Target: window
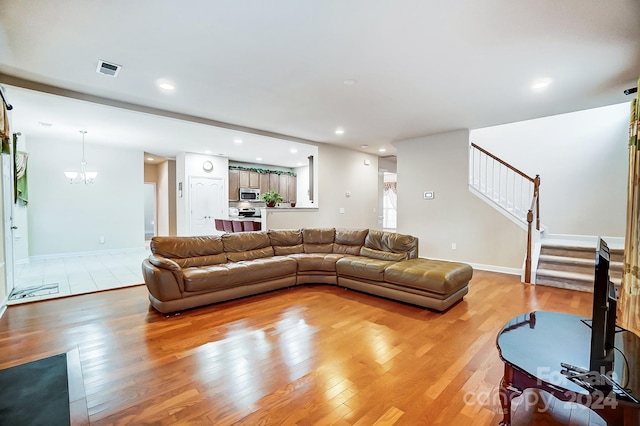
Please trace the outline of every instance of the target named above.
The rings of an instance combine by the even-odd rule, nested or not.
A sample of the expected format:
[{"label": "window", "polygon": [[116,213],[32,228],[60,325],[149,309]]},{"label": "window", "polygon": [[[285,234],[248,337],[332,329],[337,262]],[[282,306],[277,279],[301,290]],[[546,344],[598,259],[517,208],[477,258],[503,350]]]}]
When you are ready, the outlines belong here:
[{"label": "window", "polygon": [[386,173],[385,171],[384,178],[383,205],[383,228],[388,229],[397,229],[397,190],[396,173]]}]

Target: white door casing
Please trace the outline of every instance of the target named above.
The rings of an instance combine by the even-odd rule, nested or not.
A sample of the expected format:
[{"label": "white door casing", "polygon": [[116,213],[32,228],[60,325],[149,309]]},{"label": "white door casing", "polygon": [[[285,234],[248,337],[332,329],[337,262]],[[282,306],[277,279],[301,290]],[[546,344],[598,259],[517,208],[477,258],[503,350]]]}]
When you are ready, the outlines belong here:
[{"label": "white door casing", "polygon": [[2,155],[2,182],[3,206],[4,238],[5,272],[7,296],[10,294],[14,287],[14,267],[15,263],[14,254],[14,234],[13,215],[14,201],[13,182],[12,169],[13,167],[10,155]]}]

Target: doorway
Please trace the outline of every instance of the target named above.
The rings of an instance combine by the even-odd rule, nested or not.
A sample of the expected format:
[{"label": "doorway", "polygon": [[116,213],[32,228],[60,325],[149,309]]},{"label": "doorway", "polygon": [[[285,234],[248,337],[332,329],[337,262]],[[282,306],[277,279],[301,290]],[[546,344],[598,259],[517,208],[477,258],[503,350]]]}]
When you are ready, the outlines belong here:
[{"label": "doorway", "polygon": [[147,241],[157,234],[156,201],[156,183],[144,183],[144,224],[145,240]]}]

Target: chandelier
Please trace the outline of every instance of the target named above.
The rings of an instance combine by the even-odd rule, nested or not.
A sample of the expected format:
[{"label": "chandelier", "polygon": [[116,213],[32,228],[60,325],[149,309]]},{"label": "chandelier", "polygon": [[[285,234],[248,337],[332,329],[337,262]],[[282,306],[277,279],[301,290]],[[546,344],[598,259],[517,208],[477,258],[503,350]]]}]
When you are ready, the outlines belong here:
[{"label": "chandelier", "polygon": [[82,150],[81,171],[80,173],[72,171],[65,171],[64,174],[67,179],[69,179],[69,183],[74,184],[82,183],[87,184],[92,184],[97,176],[97,172],[87,172],[86,170],[85,147],[85,135],[87,131],[82,130],[78,131],[82,134]]}]

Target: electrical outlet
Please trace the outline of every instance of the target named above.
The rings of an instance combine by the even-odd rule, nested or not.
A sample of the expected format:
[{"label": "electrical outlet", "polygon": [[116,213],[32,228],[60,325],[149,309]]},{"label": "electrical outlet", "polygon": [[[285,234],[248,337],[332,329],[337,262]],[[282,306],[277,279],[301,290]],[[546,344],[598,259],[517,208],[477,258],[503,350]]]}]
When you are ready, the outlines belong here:
[{"label": "electrical outlet", "polygon": [[458,249],[457,248],[457,247],[456,243],[452,243],[451,245],[451,249],[454,250]]},{"label": "electrical outlet", "polygon": [[105,242],[105,238],[104,236],[100,236],[99,239],[100,244],[104,244]]},{"label": "electrical outlet", "polygon": [[345,213],[345,209],[343,208],[339,208],[339,212],[340,214],[344,214]]}]

